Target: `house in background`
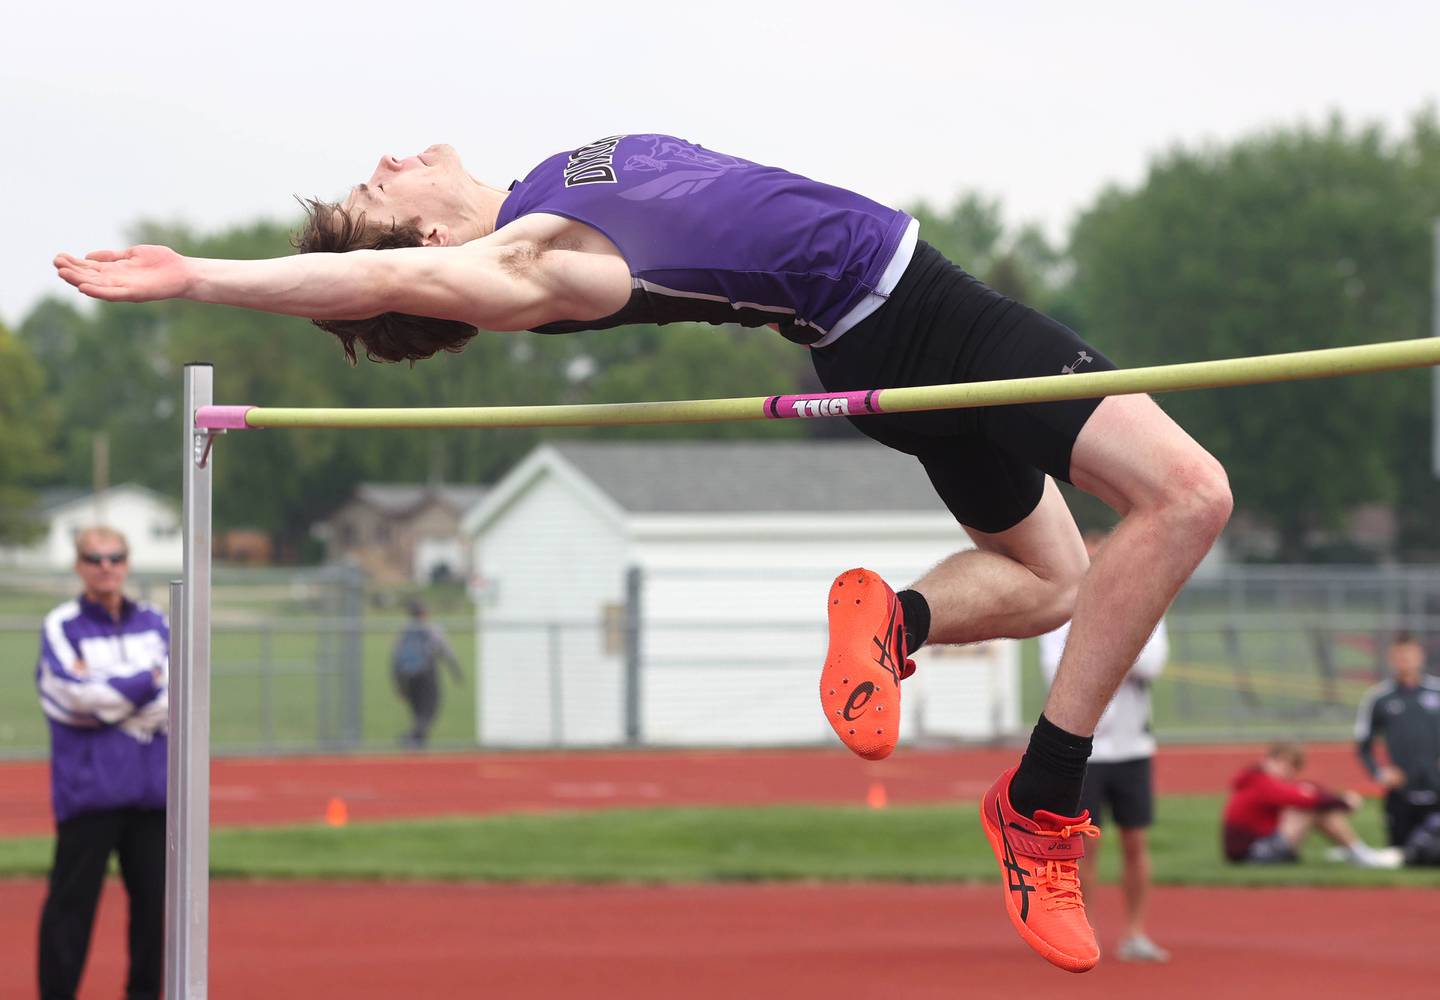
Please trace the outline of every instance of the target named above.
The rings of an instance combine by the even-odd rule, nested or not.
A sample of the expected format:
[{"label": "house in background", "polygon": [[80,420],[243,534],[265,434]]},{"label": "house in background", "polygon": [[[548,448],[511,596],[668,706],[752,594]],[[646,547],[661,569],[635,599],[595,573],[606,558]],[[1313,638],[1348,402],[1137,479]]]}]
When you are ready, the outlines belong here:
[{"label": "house in background", "polygon": [[352,499],[312,530],[325,543],[327,562],[350,562],[358,566],[371,581],[381,583],[425,583],[468,579],[470,570],[469,552],[460,535],[460,518],[483,499],[487,487],[461,484],[393,484],[367,483],[359,485]]},{"label": "house in background", "polygon": [[[836,740],[820,711],[816,685],[826,646],[826,594],[836,573],[863,565],[903,584],[971,542],[937,498],[919,462],[867,442],[653,442],[642,443],[551,443],[532,451],[464,518],[463,531],[474,541],[473,572],[478,612],[478,739],[486,745],[597,745],[618,743],[728,745],[830,744]],[[926,647],[915,657],[922,669],[904,685],[902,738],[991,739],[1019,732],[1018,650],[1012,641],[961,647]]]},{"label": "house in background", "polygon": [[216,560],[230,566],[259,567],[272,565],[274,559],[274,545],[270,536],[261,530],[250,528],[233,528],[215,534],[213,555]]},{"label": "house in background", "polygon": [[174,573],[181,569],[183,549],[178,506],[168,498],[138,484],[123,484],[96,493],[78,489],[47,490],[40,494],[39,516],[45,531],[32,545],[0,548],[0,566],[29,571],[68,571],[75,562],[74,537],[81,529],[100,524],[116,528],[128,538],[131,568],[138,572]]}]

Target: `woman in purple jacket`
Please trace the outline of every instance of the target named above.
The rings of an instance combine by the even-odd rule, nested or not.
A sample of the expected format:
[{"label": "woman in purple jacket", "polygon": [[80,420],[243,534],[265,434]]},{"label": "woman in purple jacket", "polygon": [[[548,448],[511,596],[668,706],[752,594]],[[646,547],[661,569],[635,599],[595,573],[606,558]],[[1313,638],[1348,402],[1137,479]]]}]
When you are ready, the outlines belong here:
[{"label": "woman in purple jacket", "polygon": [[124,536],[114,529],[96,526],[77,535],[75,569],[85,587],[82,594],[50,611],[42,626],[36,679],[41,705],[50,725],[52,802],[57,826],[54,859],[40,925],[38,974],[41,1000],[71,1000],[75,995],[87,956],[96,908],[111,854],[117,854],[130,905],[127,1000],[159,1000],[162,982],[164,905],[168,627],[159,609],[126,598],[123,591],[128,573],[128,548]]}]

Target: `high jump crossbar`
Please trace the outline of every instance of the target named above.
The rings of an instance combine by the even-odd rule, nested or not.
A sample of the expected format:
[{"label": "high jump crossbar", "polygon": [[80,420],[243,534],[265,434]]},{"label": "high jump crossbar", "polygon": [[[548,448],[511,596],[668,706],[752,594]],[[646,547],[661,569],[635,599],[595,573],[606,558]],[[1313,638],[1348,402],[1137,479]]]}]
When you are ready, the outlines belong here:
[{"label": "high jump crossbar", "polygon": [[1140,393],[1153,393],[1323,378],[1440,365],[1440,338],[1419,339],[1270,355],[1099,372],[1082,371],[1090,357],[1082,352],[1072,363],[1074,372],[1031,378],[828,393],[691,400],[562,405],[421,408],[288,408],[253,406],[203,406],[196,414],[196,428],[211,430],[269,428],[447,428],[583,426],[710,422],[861,415],[1046,402]]},{"label": "high jump crossbar", "polygon": [[859,415],[1042,402],[1324,378],[1440,365],[1440,337],[1395,342],[1104,372],[1083,372],[1089,357],[1081,352],[1067,373],[1024,379],[832,393],[701,400],[568,405],[390,409],[283,408],[213,405],[213,370],[207,362],[185,365],[183,396],[183,581],[171,583],[171,657],[168,766],[165,969],[168,994],[182,1000],[206,1000],[208,988],[208,923],[212,493],[211,450],[215,436],[227,430],[257,428],[368,428],[521,427],[687,423]]}]

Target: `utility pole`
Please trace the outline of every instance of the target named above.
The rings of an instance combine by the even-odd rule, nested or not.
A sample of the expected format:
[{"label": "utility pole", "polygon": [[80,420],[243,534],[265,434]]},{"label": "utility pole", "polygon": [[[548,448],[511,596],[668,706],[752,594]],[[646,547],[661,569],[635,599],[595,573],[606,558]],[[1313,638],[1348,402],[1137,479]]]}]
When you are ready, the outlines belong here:
[{"label": "utility pole", "polygon": [[[1440,338],[1440,216],[1433,221],[1432,278],[1432,336]],[[1440,478],[1440,366],[1432,367],[1432,473],[1436,478]]]},{"label": "utility pole", "polygon": [[106,497],[109,487],[109,440],[108,431],[96,431],[92,440],[92,487],[95,500],[95,522],[102,524],[107,523]]}]

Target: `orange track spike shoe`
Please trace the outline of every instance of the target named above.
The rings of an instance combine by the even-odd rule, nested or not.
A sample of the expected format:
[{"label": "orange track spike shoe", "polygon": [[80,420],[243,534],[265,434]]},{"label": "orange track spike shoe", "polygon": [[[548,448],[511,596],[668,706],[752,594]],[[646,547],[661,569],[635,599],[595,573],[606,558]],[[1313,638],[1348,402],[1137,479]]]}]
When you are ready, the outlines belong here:
[{"label": "orange track spike shoe", "polygon": [[830,587],[828,608],[829,644],[820,682],[820,697],[825,716],[843,743],[861,757],[872,760],[887,758],[897,745],[900,720],[900,681],[914,672],[915,664],[906,658],[902,608],[893,590],[875,572],[858,567],[840,574]]},{"label": "orange track spike shoe", "polygon": [[981,799],[981,822],[1001,870],[1006,909],[1012,923],[1024,941],[1049,962],[1067,971],[1078,973],[1092,969],[1100,958],[1099,948],[1087,918],[1078,875],[1078,862],[1084,853],[1084,837],[1099,837],[1100,830],[1090,822],[1088,811],[1073,819],[1038,810],[1033,820],[1013,810],[1008,795],[1013,768],[1002,774]]}]

